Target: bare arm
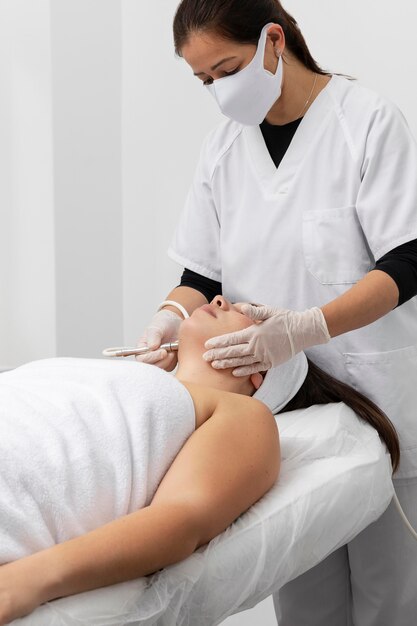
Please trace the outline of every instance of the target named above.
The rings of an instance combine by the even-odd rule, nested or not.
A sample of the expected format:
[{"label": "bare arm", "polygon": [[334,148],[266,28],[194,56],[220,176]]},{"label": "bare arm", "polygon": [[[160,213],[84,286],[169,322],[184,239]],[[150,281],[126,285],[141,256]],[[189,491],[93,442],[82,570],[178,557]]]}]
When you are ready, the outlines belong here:
[{"label": "bare arm", "polygon": [[148,575],[168,565],[181,561],[194,552],[198,543],[198,529],[193,516],[183,502],[170,502],[146,507],[109,523],[90,532],[0,567],[0,626],[28,614],[47,601],[118,583]]},{"label": "bare arm", "polygon": [[331,338],[370,324],[387,314],[397,306],[399,297],[399,290],[394,280],[385,272],[378,270],[373,270],[345,293],[329,303],[321,307]]}]

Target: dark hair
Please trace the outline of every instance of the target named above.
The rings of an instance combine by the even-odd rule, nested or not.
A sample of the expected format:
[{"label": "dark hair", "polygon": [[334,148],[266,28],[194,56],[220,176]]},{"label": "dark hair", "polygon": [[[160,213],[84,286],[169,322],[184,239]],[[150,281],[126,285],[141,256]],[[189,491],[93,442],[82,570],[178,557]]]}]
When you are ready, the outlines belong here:
[{"label": "dark hair", "polygon": [[301,388],[294,397],[280,412],[306,408],[318,404],[325,404],[335,402],[343,402],[348,406],[361,418],[375,428],[387,447],[391,457],[393,473],[397,470],[400,459],[400,447],[396,429],[388,417],[380,408],[364,395],[348,385],[328,374],[308,359],[309,368],[307,376]]},{"label": "dark hair", "polygon": [[325,75],[329,74],[321,68],[313,58],[295,19],[285,11],[279,0],[182,0],[176,11],[173,25],[175,50],[177,55],[181,57],[181,49],[193,32],[204,31],[211,31],[226,39],[241,43],[257,45],[262,28],[269,22],[279,24],[283,29],[286,41],[286,46],[295,57],[308,69],[319,74]]}]

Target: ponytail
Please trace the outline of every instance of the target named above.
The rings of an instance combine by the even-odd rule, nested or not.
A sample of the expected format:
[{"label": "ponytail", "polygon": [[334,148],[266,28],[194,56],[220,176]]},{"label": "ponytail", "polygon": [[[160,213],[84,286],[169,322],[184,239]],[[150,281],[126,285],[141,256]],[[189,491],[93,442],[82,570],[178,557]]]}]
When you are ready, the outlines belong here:
[{"label": "ponytail", "polygon": [[400,459],[400,447],[397,433],[393,424],[381,409],[365,396],[348,385],[329,375],[308,359],[309,368],[307,376],[301,388],[291,401],[280,412],[305,408],[317,404],[325,404],[333,402],[343,402],[348,406],[361,418],[375,428],[389,451],[393,469],[393,473],[397,470]]}]

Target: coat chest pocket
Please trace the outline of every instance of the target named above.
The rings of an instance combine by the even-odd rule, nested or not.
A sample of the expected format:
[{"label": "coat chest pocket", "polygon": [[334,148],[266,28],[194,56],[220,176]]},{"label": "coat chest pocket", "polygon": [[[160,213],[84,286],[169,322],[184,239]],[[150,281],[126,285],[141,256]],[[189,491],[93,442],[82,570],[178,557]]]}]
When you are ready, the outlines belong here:
[{"label": "coat chest pocket", "polygon": [[352,284],[361,279],[373,266],[368,251],[367,244],[356,213],[355,206],[349,206],[341,208],[307,211],[303,214],[302,237],[305,262],[307,270],[322,284]]}]

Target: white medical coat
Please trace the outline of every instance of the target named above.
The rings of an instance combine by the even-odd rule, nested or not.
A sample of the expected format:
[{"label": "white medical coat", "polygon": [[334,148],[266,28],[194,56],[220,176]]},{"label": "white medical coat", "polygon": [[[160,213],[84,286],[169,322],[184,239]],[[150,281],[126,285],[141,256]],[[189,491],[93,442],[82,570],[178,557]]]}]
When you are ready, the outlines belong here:
[{"label": "white medical coat", "polygon": [[[375,266],[375,261],[394,248],[417,237],[417,146],[401,113],[394,104],[353,81],[334,75],[306,113],[278,169],[271,159],[259,126],[244,126],[229,119],[209,134],[203,145],[193,184],[167,255],[181,265],[223,284],[223,294],[232,301],[251,301],[297,310],[323,305],[345,292]],[[417,298],[413,298],[374,323],[332,339],[328,344],[305,351],[320,367],[366,394],[384,410],[396,426],[400,437],[402,461],[396,477],[417,476]]]}]

